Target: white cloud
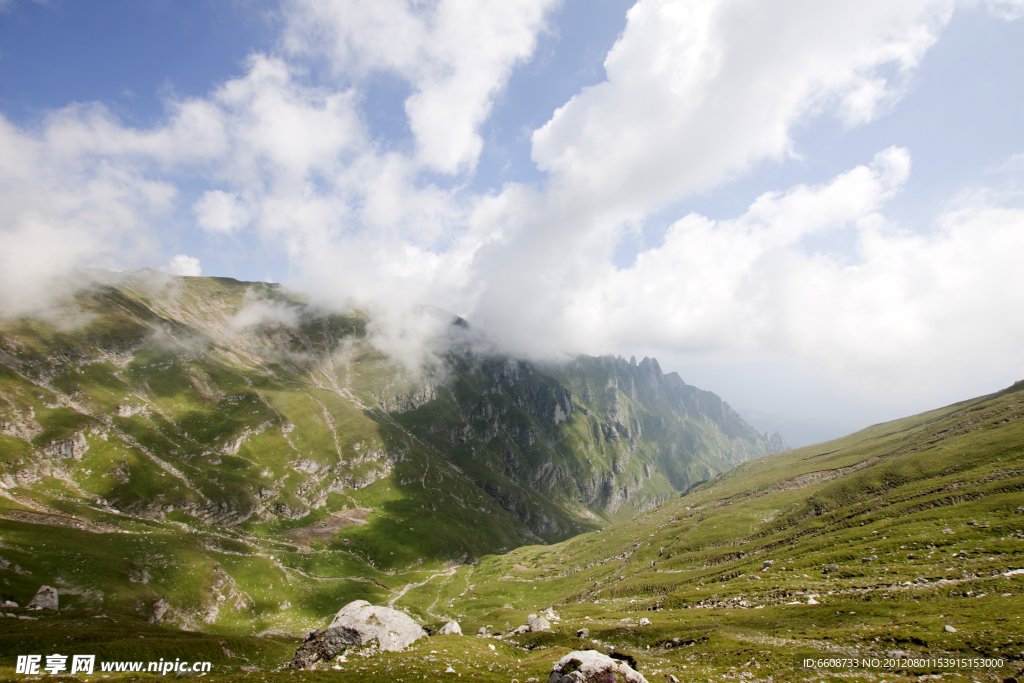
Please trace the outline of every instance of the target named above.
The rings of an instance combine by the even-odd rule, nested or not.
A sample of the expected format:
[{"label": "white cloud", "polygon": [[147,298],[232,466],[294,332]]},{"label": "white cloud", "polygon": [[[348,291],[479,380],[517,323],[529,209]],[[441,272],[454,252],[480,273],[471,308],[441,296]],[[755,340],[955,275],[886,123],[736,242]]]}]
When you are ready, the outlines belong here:
[{"label": "white cloud", "polygon": [[236,194],[215,190],[205,192],[199,200],[193,204],[193,208],[198,226],[208,232],[216,234],[231,234],[245,226],[249,219],[248,212]]},{"label": "white cloud", "polygon": [[871,120],[901,93],[901,82],[891,83],[883,68],[894,67],[897,75],[906,76],[919,62],[949,18],[954,3],[941,0],[868,0],[856,3],[827,3],[795,0],[768,4],[754,0],[641,0],[629,11],[627,28],[606,58],[607,81],[582,90],[533,135],[533,159],[571,191],[602,207],[612,203],[646,210],[652,205],[712,187],[763,158],[780,158],[793,153],[791,128],[809,116],[831,110],[852,126]]},{"label": "white cloud", "polygon": [[337,71],[347,77],[364,77],[378,71],[392,72],[407,80],[414,91],[404,103],[410,126],[418,144],[418,160],[435,171],[451,173],[474,167],[483,145],[477,129],[488,116],[495,96],[503,89],[514,66],[527,60],[535,50],[537,33],[544,28],[545,16],[559,0],[493,0],[469,3],[458,0],[378,0],[370,3],[357,0],[292,0],[287,5],[286,47],[295,54],[327,54]]},{"label": "white cloud", "polygon": [[298,312],[295,308],[284,303],[264,300],[250,301],[238,311],[231,319],[229,325],[233,331],[240,332],[262,326],[273,326],[296,327],[299,322]]},{"label": "white cloud", "polygon": [[[378,2],[288,0],[283,55],[252,55],[243,74],[213,89],[208,97],[168,102],[167,121],[148,130],[129,127],[100,105],[75,105],[53,112],[35,128],[17,128],[0,117],[0,315],[35,310],[76,265],[127,267],[150,259],[157,229],[170,224],[179,182],[214,187],[190,203],[198,226],[212,236],[242,232],[284,249],[298,284],[323,304],[372,303],[378,311],[375,344],[407,362],[438,325],[414,306],[428,302],[464,315],[516,352],[618,352],[639,346],[672,352],[773,353],[811,361],[841,381],[924,391],[939,366],[961,374],[1014,364],[1021,303],[1011,281],[1023,217],[978,193],[921,234],[905,232],[884,217],[885,203],[904,185],[910,169],[909,153],[896,147],[820,186],[800,186],[759,196],[741,217],[718,221],[692,214],[672,224],[661,245],[641,253],[633,266],[619,270],[611,261],[617,241],[669,200],[716,186],[762,160],[793,155],[792,129],[814,116],[836,116],[851,127],[875,119],[894,105],[953,10],[952,0],[840,3],[794,0],[768,5],[750,0],[640,0],[629,13],[628,25],[606,61],[608,81],[582,90],[533,135],[533,157],[550,179],[541,189],[511,184],[489,194],[436,186],[427,170],[455,173],[473,168],[481,149],[479,129],[514,67],[529,58],[555,0],[488,2],[385,0]],[[407,154],[371,137],[361,109],[367,83],[384,70],[410,84],[406,110],[417,148]],[[239,313],[238,330],[266,321],[290,324],[289,311],[263,307]],[[815,239],[839,232],[854,236],[858,251],[841,256],[815,247]],[[318,82],[301,60],[326,55],[336,70],[336,82]],[[199,260],[178,254],[164,271],[199,275]]]},{"label": "white cloud", "polygon": [[190,276],[197,277],[201,275],[201,266],[200,259],[182,254],[178,254],[171,259],[168,265],[157,269],[161,272],[181,276]]}]

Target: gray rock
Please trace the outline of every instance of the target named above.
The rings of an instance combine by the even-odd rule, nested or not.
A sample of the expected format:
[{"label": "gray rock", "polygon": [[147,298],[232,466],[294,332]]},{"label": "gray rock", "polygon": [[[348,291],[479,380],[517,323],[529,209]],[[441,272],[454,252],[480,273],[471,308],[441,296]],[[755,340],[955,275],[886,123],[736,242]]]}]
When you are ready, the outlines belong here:
[{"label": "gray rock", "polygon": [[554,665],[548,679],[548,683],[603,683],[615,676],[616,680],[623,679],[628,683],[648,683],[646,679],[625,662],[593,650],[571,652],[557,661]]},{"label": "gray rock", "polygon": [[425,631],[404,613],[385,607],[374,606],[362,599],[350,603],[340,610],[327,628],[311,632],[297,650],[291,666],[295,668],[304,668],[322,660],[329,661],[349,647],[363,647],[375,642],[380,651],[400,651],[416,640],[427,636]]},{"label": "gray rock", "polygon": [[290,666],[301,669],[310,666],[319,661],[329,661],[348,647],[360,645],[360,636],[356,631],[343,627],[317,630],[309,633],[302,645],[298,648]]},{"label": "gray rock", "polygon": [[551,624],[546,618],[533,614],[532,614],[528,617],[526,626],[530,632],[551,631]]},{"label": "gray rock", "polygon": [[862,563],[868,564],[866,563],[876,562],[878,559],[877,555],[871,555],[871,556],[863,558],[862,559]]},{"label": "gray rock", "polygon": [[443,626],[439,631],[439,635],[463,635],[461,628],[457,621],[451,620]]},{"label": "gray rock", "polygon": [[823,569],[823,572],[827,574],[830,573],[834,573],[839,571],[839,566],[835,564],[826,565]]},{"label": "gray rock", "polygon": [[427,637],[427,633],[407,615],[399,611],[386,607],[374,606],[363,599],[349,603],[338,612],[328,629],[342,627],[350,629],[359,634],[361,647],[377,640],[378,648],[382,651],[399,651],[421,638]]},{"label": "gray rock", "polygon": [[679,679],[675,676],[673,674],[670,674],[666,675],[666,680],[670,683],[679,683]]},{"label": "gray rock", "polygon": [[58,591],[50,586],[42,585],[27,606],[28,609],[41,609],[58,610]]},{"label": "gray rock", "polygon": [[576,635],[577,637],[582,638],[587,638],[589,635],[589,629],[585,628],[580,628],[582,629],[577,630]]},{"label": "gray rock", "polygon": [[488,635],[487,626],[483,626],[478,629],[478,636],[484,636]]}]

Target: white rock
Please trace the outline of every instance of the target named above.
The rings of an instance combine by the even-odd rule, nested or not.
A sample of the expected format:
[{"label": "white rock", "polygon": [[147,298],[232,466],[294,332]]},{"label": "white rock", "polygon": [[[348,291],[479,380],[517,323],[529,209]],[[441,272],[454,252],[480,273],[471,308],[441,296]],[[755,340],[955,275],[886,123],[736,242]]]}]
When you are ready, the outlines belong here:
[{"label": "white rock", "polygon": [[42,585],[27,606],[28,609],[43,609],[58,610],[58,591],[50,586]]},{"label": "white rock", "polygon": [[439,631],[439,635],[463,635],[461,628],[457,621],[451,620],[443,626]]},{"label": "white rock", "polygon": [[551,624],[546,618],[533,614],[532,614],[528,617],[526,626],[530,632],[551,631]]},{"label": "white rock", "polygon": [[[607,680],[611,674],[618,674],[629,683],[648,683],[644,676],[634,670],[625,662],[610,657],[594,650],[572,652],[559,659],[552,668],[552,676],[548,678],[550,683],[594,683]],[[554,673],[561,674],[560,679],[555,678]]]},{"label": "white rock", "polygon": [[375,606],[364,600],[358,600],[348,604],[339,611],[328,628],[344,627],[356,631],[360,638],[360,646],[365,646],[376,639],[379,650],[386,651],[399,651],[419,639],[427,636],[426,632],[407,615],[399,611],[387,607]]},{"label": "white rock", "polygon": [[450,666],[448,666],[444,673],[451,674],[453,674],[457,672]]},{"label": "white rock", "polygon": [[958,629],[956,629],[950,625],[945,625],[944,627],[944,631],[948,633],[956,633]]},{"label": "white rock", "polygon": [[645,617],[644,617],[639,620],[638,625],[640,627],[652,625],[649,619]]}]

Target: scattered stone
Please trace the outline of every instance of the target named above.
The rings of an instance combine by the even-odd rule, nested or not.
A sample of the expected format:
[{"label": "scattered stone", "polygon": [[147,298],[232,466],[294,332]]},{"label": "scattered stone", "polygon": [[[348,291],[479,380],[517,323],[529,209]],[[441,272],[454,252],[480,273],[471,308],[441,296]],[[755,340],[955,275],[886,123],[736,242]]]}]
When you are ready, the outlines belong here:
[{"label": "scattered stone", "polygon": [[553,607],[549,607],[541,612],[541,616],[545,617],[550,621],[558,621],[560,618],[557,613],[554,612]]},{"label": "scattered stone", "polygon": [[58,591],[50,586],[42,585],[27,606],[28,609],[41,609],[58,610]]},{"label": "scattered stone", "polygon": [[955,633],[958,631],[952,626],[947,624],[943,627],[944,632],[951,633]]},{"label": "scattered stone", "polygon": [[807,602],[806,604],[811,605],[815,605],[820,604],[814,597],[810,597]]},{"label": "scattered stone", "polygon": [[153,605],[153,613],[149,620],[150,623],[160,624],[170,609],[170,604],[161,596]]},{"label": "scattered stone", "polygon": [[463,635],[461,628],[457,621],[451,620],[443,626],[439,631],[439,635]]},{"label": "scattered stone", "polygon": [[823,569],[823,573],[827,574],[834,573],[839,571],[839,566],[835,564],[828,564]]},{"label": "scattered stone", "polygon": [[773,560],[765,560],[763,563],[762,570],[760,571],[765,571],[769,569],[769,568],[773,566],[774,562]]},{"label": "scattered stone", "polygon": [[666,680],[670,683],[679,683],[679,679],[675,676],[673,674],[670,674],[666,675]]},{"label": "scattered stone", "polygon": [[649,619],[645,617],[644,617],[639,620],[638,625],[640,627],[652,625]]},{"label": "scattered stone", "polygon": [[587,638],[589,635],[589,629],[585,628],[582,628],[576,631],[576,636],[579,638]]},{"label": "scattered stone", "polygon": [[456,672],[453,667],[449,666],[448,666],[445,671],[444,673],[449,674],[455,674]]},{"label": "scattered stone", "polygon": [[551,631],[551,623],[545,618],[532,613],[527,620],[527,628],[530,632]]},{"label": "scattered stone", "polygon": [[0,607],[5,608],[17,608],[19,607],[18,603],[11,601],[7,600],[0,604]]},{"label": "scattered stone", "polygon": [[364,600],[358,600],[348,604],[339,611],[328,628],[311,632],[297,650],[291,666],[298,668],[304,668],[318,661],[328,661],[348,647],[364,647],[374,642],[380,651],[400,651],[417,640],[427,636],[426,632],[406,614],[386,607],[375,606]]},{"label": "scattered stone", "polygon": [[866,563],[876,562],[878,559],[877,555],[871,555],[871,556],[864,558],[862,558],[862,563],[868,564]]},{"label": "scattered stone", "polygon": [[1020,506],[1016,509],[1016,513],[1019,514],[1024,514],[1024,506]]},{"label": "scattered stone", "polygon": [[593,650],[571,652],[557,661],[553,667],[547,683],[602,683],[613,678],[617,679],[622,678],[628,683],[647,683],[645,677],[637,672],[624,661],[615,659]]},{"label": "scattered stone", "polygon": [[478,630],[477,636],[486,636],[488,635],[488,631],[486,626],[481,626]]}]

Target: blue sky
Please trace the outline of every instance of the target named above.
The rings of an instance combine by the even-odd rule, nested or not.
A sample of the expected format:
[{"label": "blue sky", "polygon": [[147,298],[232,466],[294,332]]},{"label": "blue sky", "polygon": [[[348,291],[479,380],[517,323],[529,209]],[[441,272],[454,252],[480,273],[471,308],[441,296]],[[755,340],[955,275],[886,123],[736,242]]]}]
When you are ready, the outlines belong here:
[{"label": "blue sky", "polygon": [[810,419],[836,432],[1001,388],[1024,375],[1016,341],[1024,328],[1015,270],[1024,242],[1020,184],[1024,161],[1024,5],[1015,0],[830,3],[726,0],[511,0],[463,9],[453,2],[306,0],[221,2],[9,0],[0,5],[0,143],[8,152],[0,163],[1,313],[15,315],[43,308],[62,290],[54,284],[76,267],[137,268],[283,282],[329,307],[370,302],[382,317],[382,349],[416,327],[407,312],[426,302],[467,316],[511,352],[546,358],[581,352],[653,355],[694,383],[797,434]]}]

